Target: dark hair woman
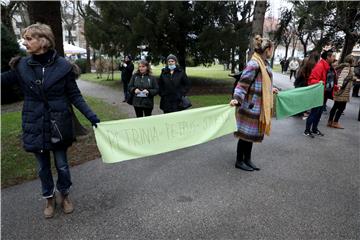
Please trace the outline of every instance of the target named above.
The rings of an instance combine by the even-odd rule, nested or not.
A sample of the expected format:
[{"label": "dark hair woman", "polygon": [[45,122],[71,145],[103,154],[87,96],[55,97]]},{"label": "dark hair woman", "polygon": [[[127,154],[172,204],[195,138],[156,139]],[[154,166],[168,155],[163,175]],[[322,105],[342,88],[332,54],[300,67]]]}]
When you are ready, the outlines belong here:
[{"label": "dark hair woman", "polygon": [[237,85],[234,92],[234,99],[230,101],[230,105],[237,106],[236,116],[237,120],[237,132],[235,132],[235,136],[239,138],[237,146],[237,155],[235,167],[247,171],[260,170],[251,160],[251,154],[253,142],[260,142],[264,139],[264,134],[270,135],[273,101],[273,92],[279,91],[273,87],[272,80],[272,73],[270,65],[267,59],[271,58],[273,51],[273,44],[270,40],[257,35],[254,39],[254,48],[255,52],[243,71],[240,80]]},{"label": "dark hair woman", "polygon": [[319,60],[320,56],[318,52],[317,51],[313,51],[308,58],[306,58],[302,61],[304,61],[301,67],[300,68],[298,75],[294,83],[294,86],[297,87],[302,87],[307,86],[307,82],[313,68]]},{"label": "dark hair woman", "polygon": [[159,79],[159,94],[161,97],[160,105],[160,109],[162,109],[164,113],[176,112],[182,109],[179,107],[182,97],[185,96],[190,89],[190,82],[186,74],[177,64],[178,61],[175,55],[170,54],[167,58],[166,61],[167,64],[165,68],[163,68]]},{"label": "dark hair woman", "polygon": [[141,60],[138,65],[138,69],[131,79],[129,85],[129,91],[133,96],[131,104],[134,106],[135,112],[137,117],[150,116],[152,112],[154,104],[153,98],[158,92],[158,85],[156,80],[151,74],[151,68],[149,63],[145,60]]},{"label": "dark hair woman", "polygon": [[71,145],[74,140],[74,134],[71,105],[72,104],[96,127],[100,121],[92,111],[84,100],[76,83],[76,74],[72,65],[62,57],[58,55],[54,49],[55,45],[55,41],[54,36],[50,27],[44,24],[33,24],[24,29],[22,35],[24,39],[24,44],[30,56],[16,59],[18,60],[12,62],[12,70],[1,74],[1,83],[7,85],[16,84],[20,85],[24,94],[24,103],[22,113],[23,145],[26,151],[34,153],[38,162],[38,173],[41,181],[43,197],[47,199],[44,214],[46,218],[50,218],[54,216],[55,203],[55,187],[51,170],[50,151],[53,152],[55,164],[58,175],[56,189],[60,192],[62,209],[66,213],[71,213],[74,208],[72,203],[69,198],[69,191],[72,184],[70,174],[67,158],[67,148]]}]

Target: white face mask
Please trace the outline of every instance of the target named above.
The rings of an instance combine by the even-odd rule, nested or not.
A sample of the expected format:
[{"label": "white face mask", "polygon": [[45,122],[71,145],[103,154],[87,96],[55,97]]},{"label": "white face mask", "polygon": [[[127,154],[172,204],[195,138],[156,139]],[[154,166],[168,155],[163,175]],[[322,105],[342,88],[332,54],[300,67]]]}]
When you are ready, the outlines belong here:
[{"label": "white face mask", "polygon": [[176,67],[176,65],[174,64],[170,65],[168,65],[168,67],[170,70],[174,70]]}]

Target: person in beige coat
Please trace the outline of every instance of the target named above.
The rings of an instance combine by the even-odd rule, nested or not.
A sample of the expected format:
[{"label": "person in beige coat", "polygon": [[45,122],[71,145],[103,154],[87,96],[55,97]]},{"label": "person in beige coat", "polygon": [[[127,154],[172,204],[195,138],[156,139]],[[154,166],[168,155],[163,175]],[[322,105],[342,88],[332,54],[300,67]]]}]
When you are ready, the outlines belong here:
[{"label": "person in beige coat", "polygon": [[327,126],[330,127],[340,129],[345,129],[339,124],[339,120],[342,114],[346,107],[347,102],[349,102],[350,98],[350,93],[352,86],[353,81],[357,81],[354,75],[354,67],[353,69],[354,57],[351,55],[345,57],[344,62],[335,68],[339,74],[338,81],[338,90],[334,94],[334,104],[330,112]]}]

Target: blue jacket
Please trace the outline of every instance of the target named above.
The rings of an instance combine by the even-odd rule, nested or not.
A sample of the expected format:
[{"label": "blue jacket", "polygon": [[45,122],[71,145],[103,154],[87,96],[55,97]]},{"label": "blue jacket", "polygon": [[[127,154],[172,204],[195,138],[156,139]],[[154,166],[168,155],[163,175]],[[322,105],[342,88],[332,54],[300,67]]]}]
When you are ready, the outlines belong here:
[{"label": "blue jacket", "polygon": [[[58,148],[65,148],[71,145],[75,137],[60,146],[53,146],[50,141],[50,112],[67,117],[72,119],[71,103],[85,116],[91,121],[97,117],[91,110],[84,100],[76,83],[76,75],[71,64],[62,57],[58,56],[55,52],[48,64],[44,66],[34,60],[32,56],[21,58],[12,70],[1,74],[1,83],[6,85],[19,84],[24,95],[24,102],[22,112],[23,146],[26,151],[33,152],[40,152],[44,150],[55,150]],[[73,122],[70,120],[61,124],[66,124],[65,128],[71,136],[75,136],[74,131]],[[49,107],[46,106],[42,92],[45,94]]]}]

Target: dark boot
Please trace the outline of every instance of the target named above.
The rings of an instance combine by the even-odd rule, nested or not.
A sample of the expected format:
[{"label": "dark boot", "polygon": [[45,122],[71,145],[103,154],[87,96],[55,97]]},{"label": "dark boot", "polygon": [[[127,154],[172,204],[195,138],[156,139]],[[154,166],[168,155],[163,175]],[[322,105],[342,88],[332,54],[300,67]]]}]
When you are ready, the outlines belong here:
[{"label": "dark boot", "polygon": [[245,159],[244,162],[245,164],[254,170],[258,171],[261,169],[257,167],[256,167],[252,161],[251,162],[251,158],[247,159]]},{"label": "dark boot", "polygon": [[251,168],[252,167],[247,166],[243,160],[243,158],[242,154],[240,155],[241,154],[237,154],[237,158],[235,166],[235,168],[241,169],[245,171],[251,171],[255,170]]},{"label": "dark boot", "polygon": [[243,161],[239,163],[237,162],[236,161],[235,168],[241,169],[245,171],[254,171],[254,169],[248,166],[247,166]]}]

